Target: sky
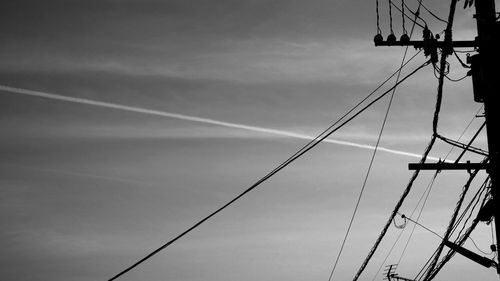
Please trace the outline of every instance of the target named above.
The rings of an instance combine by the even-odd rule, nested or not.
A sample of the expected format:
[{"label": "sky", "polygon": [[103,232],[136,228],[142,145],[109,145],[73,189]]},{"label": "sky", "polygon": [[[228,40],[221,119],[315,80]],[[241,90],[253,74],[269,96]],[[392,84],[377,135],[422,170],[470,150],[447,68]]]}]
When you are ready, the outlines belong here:
[{"label": "sky", "polygon": [[[73,281],[107,280],[174,237],[246,189],[302,147],[310,136],[318,135],[398,69],[405,50],[400,47],[375,47],[372,40],[376,32],[375,1],[223,0],[91,0],[1,1],[0,6],[0,125],[3,131],[0,141],[0,265],[3,280],[66,280]],[[387,96],[298,160],[209,221],[118,280],[220,281],[229,280],[328,280],[363,183],[389,101]],[[408,163],[416,163],[430,140],[437,82],[429,65],[404,82],[395,93],[380,144],[358,210],[333,280],[352,279],[380,232],[409,179]],[[417,227],[406,251],[401,255],[413,224],[403,230],[392,227],[360,280],[383,280],[379,268],[399,261],[398,275],[413,278],[441,241],[423,228]],[[471,82],[469,77],[457,83],[447,81],[438,131],[446,136],[466,142],[482,124],[480,105],[473,102]],[[419,222],[438,233],[443,234],[461,189],[468,176],[465,171],[439,173]],[[435,280],[497,280],[495,269],[486,269],[457,255]],[[459,1],[455,22],[454,39],[467,40],[476,36],[472,9],[464,9]],[[422,173],[400,211],[411,214],[432,178],[431,171]],[[480,224],[472,236],[480,250],[489,251],[491,232],[489,225]],[[426,6],[442,18],[447,18],[449,1],[423,1]],[[390,31],[387,1],[379,2],[381,32],[387,37]],[[422,17],[435,34],[445,29],[443,24],[422,10]],[[437,141],[431,161],[445,157],[452,147]],[[467,73],[451,56],[449,77],[460,78]],[[421,53],[401,71],[404,76],[427,60]],[[402,31],[401,14],[393,8],[393,28],[398,38]],[[481,172],[471,188],[476,191],[486,176]],[[384,263],[384,258],[402,230],[402,237]],[[475,145],[486,150],[484,131]],[[466,154],[463,160],[480,161],[478,155]],[[446,159],[454,160],[461,151],[453,150]],[[413,38],[419,39],[422,31],[417,25]],[[470,239],[464,246],[478,253]],[[405,1],[414,10],[418,1]],[[408,57],[417,51],[408,48]],[[412,28],[407,18],[406,29]]]}]

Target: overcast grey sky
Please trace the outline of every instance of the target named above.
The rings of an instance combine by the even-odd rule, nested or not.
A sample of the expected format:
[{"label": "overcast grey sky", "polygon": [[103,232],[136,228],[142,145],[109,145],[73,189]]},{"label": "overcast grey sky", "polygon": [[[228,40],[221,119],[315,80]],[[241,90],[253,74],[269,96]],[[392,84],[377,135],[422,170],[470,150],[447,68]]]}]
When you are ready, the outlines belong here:
[{"label": "overcast grey sky", "polygon": [[[53,0],[39,1],[15,0],[0,3],[0,85],[16,88],[20,91],[1,90],[0,187],[0,264],[2,280],[107,280],[238,194],[304,145],[306,141],[292,134],[313,135],[321,132],[398,68],[404,48],[374,48],[372,39],[376,31],[375,1],[223,0],[174,1],[146,0]],[[366,148],[325,142],[235,204],[140,267],[123,276],[120,280],[219,280],[327,280],[363,182],[372,151]],[[351,234],[333,280],[348,280],[353,277],[397,201],[411,174],[406,165],[419,159],[395,153],[378,152]],[[430,67],[426,67],[398,88],[381,142],[382,147],[420,155],[430,138],[437,82]],[[437,179],[420,221],[437,232],[443,233],[467,174],[463,172],[442,172]],[[442,133],[456,140],[480,107],[472,100],[470,78],[461,82],[446,84],[440,127]],[[374,146],[388,102],[385,98],[331,137],[349,144]],[[438,238],[418,227],[398,269],[400,276],[414,277],[439,242]],[[496,273],[457,256],[437,280],[498,280]],[[361,280],[383,279],[377,271],[400,230],[392,227]],[[475,35],[472,9],[464,10],[458,3],[455,38],[470,39]],[[138,108],[138,111],[25,95],[23,89]],[[401,210],[409,215],[432,177],[424,172]],[[490,227],[482,224],[472,236],[480,248],[487,250],[491,242]],[[439,16],[447,18],[448,1],[424,1]],[[380,3],[380,23],[385,37],[389,32],[387,0]],[[386,264],[397,263],[409,232],[410,224]],[[433,32],[440,33],[445,26],[422,11]],[[450,57],[452,78],[458,78],[467,73]],[[439,142],[431,155],[444,158],[450,147]],[[421,54],[403,70],[404,75],[426,61]],[[402,33],[400,14],[393,9],[394,29],[398,37]],[[248,126],[289,132],[289,136],[243,128]],[[476,118],[463,138],[470,138],[482,122]],[[474,191],[486,175],[482,174],[475,183]],[[480,158],[466,154],[466,158],[476,162]],[[418,1],[405,0],[414,9]],[[421,37],[421,28],[416,28],[415,38]],[[485,148],[483,135],[477,145]],[[237,125],[220,126],[219,121]]]}]

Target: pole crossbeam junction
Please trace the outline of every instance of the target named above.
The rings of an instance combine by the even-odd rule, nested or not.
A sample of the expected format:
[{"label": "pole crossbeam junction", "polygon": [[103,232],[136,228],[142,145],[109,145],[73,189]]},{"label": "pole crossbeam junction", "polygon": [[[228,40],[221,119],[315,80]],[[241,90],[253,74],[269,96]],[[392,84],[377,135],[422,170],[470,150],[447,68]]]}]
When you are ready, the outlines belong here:
[{"label": "pole crossbeam junction", "polygon": [[468,162],[464,163],[453,163],[440,162],[436,163],[409,163],[408,166],[409,170],[465,170],[469,171],[476,170],[482,170],[486,169],[487,170],[489,165],[486,163],[472,163]]}]

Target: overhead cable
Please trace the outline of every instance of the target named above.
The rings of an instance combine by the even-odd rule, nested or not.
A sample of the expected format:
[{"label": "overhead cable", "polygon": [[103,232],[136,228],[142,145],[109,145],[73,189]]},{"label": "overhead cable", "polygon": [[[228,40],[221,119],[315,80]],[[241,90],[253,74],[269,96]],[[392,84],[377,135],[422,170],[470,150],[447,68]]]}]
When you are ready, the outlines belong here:
[{"label": "overhead cable", "polygon": [[376,20],[377,30],[377,34],[381,34],[380,23],[379,6],[379,0],[376,0]]},{"label": "overhead cable", "polygon": [[389,6],[388,4],[389,8],[389,12],[390,28],[390,34],[394,34],[393,27],[393,23],[392,10],[392,6],[393,4],[391,0],[388,0]]}]

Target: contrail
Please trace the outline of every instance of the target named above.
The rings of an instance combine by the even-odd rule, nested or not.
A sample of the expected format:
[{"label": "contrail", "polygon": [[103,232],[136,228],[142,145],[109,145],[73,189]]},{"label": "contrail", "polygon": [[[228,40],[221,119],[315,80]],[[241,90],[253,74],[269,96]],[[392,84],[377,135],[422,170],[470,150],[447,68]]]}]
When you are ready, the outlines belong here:
[{"label": "contrail", "polygon": [[[228,122],[212,119],[193,116],[174,113],[137,107],[130,106],[82,98],[72,97],[32,90],[0,85],[0,90],[12,93],[38,97],[49,99],[89,105],[113,109],[171,118],[202,123],[238,129],[269,134],[289,137],[298,139],[313,140],[313,136],[286,131],[262,127],[252,126],[241,124]],[[371,150],[375,150],[374,146],[370,145],[332,139],[325,139],[323,142]],[[404,151],[391,149],[379,146],[377,149],[388,153],[416,158],[420,159],[422,155]],[[438,161],[440,158],[432,157],[427,157],[429,159]]]}]

